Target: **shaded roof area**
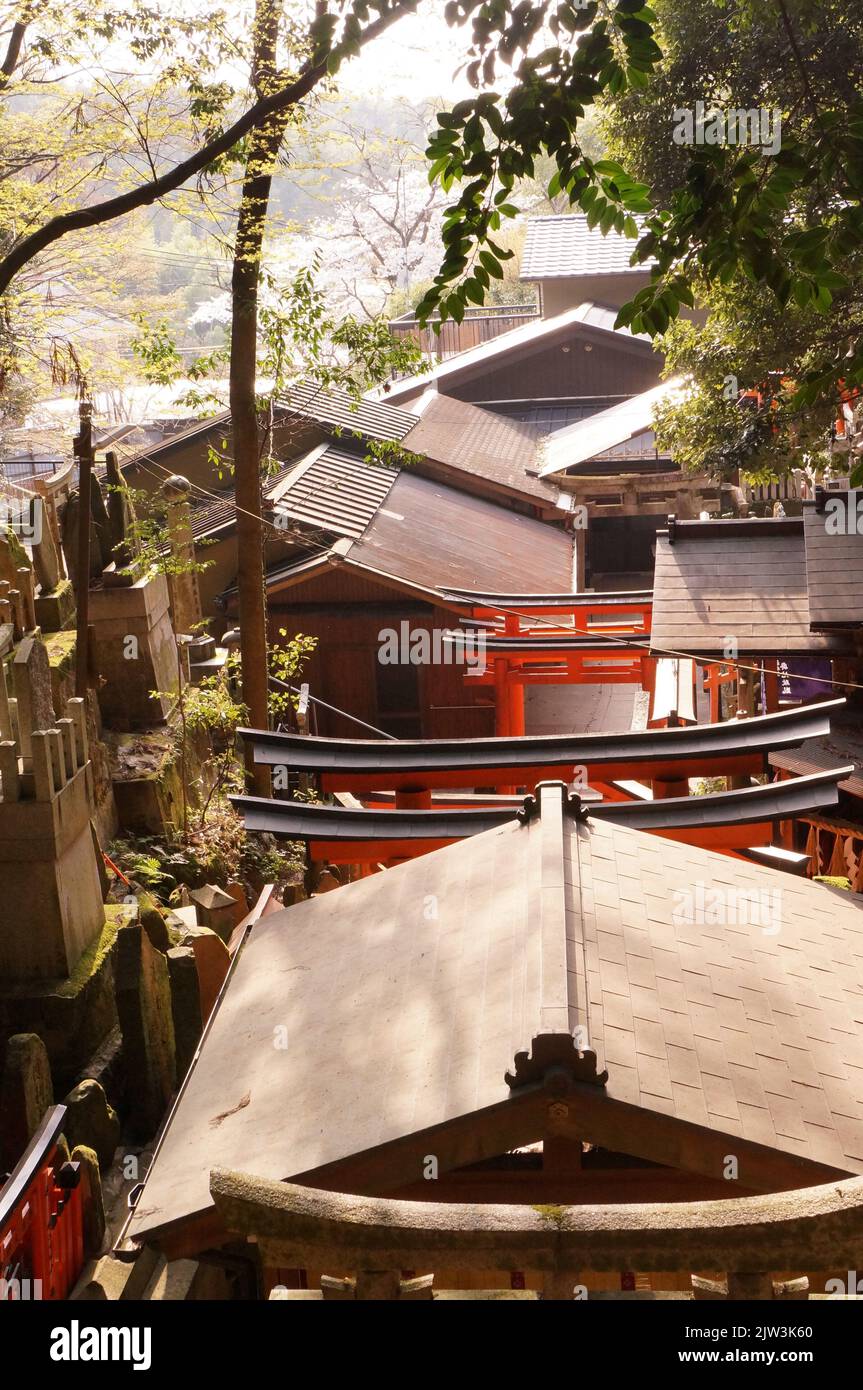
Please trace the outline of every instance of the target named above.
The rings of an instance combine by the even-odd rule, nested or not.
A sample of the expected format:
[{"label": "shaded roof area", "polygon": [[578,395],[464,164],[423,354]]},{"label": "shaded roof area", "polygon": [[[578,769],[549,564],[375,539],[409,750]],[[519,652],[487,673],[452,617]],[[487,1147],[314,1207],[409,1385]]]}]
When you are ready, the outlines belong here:
[{"label": "shaded roof area", "polygon": [[811,633],[802,519],[796,518],[675,522],[672,530],[657,533],[651,649],[724,657],[729,639],[735,639],[740,654],[832,654],[848,650],[847,638]]},{"label": "shaded roof area", "polygon": [[557,488],[530,475],[536,472],[538,444],[542,433],[538,427],[511,420],[469,403],[430,391],[417,403],[418,422],[403,440],[404,447],[430,460],[490,482],[510,492],[548,504],[554,504],[558,495]]},{"label": "shaded roof area", "polygon": [[556,431],[543,442],[540,475],[545,478],[588,461],[652,428],[654,410],[657,405],[679,391],[682,383],[680,378],[675,378],[618,404]]},{"label": "shaded roof area", "polygon": [[851,708],[845,717],[841,711],[832,720],[829,734],[809,739],[796,748],[777,749],[770,753],[769,759],[771,766],[799,775],[806,775],[842,765],[854,765],[854,773],[839,782],[839,791],[863,800],[863,710]]},{"label": "shaded roof area", "polygon": [[[589,301],[585,302],[558,315],[544,319],[536,319],[438,363],[427,371],[391,384],[385,398],[396,404],[416,396],[418,391],[434,384],[448,386],[481,374],[505,361],[516,361],[582,333],[595,339],[610,339],[651,356],[653,349],[649,336],[632,334],[628,328],[614,328],[617,310]],[[373,399],[381,399],[381,391],[371,392]]]},{"label": "shaded roof area", "polygon": [[365,460],[362,453],[347,444],[332,443],[319,446],[285,471],[283,476],[269,489],[268,498],[275,513],[337,536],[357,539],[368,526],[390,491],[398,474],[394,469]]},{"label": "shaded roof area", "polygon": [[380,403],[366,399],[358,400],[346,391],[334,389],[326,390],[314,382],[304,381],[277,399],[280,407],[285,411],[316,421],[329,430],[357,433],[373,439],[399,441],[417,424],[417,417],[384,401]]},{"label": "shaded roof area", "polygon": [[557,527],[515,513],[502,506],[461,492],[404,470],[399,475],[362,536],[349,550],[350,561],[431,590],[465,587],[492,588],[498,585],[563,591],[573,588],[574,538]]},{"label": "shaded roof area", "polygon": [[[214,1165],[240,1169],[271,1179],[305,1178],[332,1164],[496,1106],[517,1106],[549,1067],[559,1067],[591,1095],[585,1138],[638,1155],[642,1128],[674,1121],[676,1163],[695,1167],[711,1135],[738,1140],[743,1183],[747,1173],[746,1145],[759,1145],[838,1173],[863,1173],[863,917],[858,896],[608,823],[585,821],[564,801],[561,783],[540,790],[542,811],[262,919],[246,940],[161,1143],[128,1232],[132,1240],[211,1207],[207,1178]],[[699,919],[694,889],[723,894],[724,920]],[[769,925],[731,907],[743,894],[769,912]],[[273,1046],[277,1028],[286,1028],[288,1046]],[[620,1106],[632,1107],[622,1129]],[[804,1166],[798,1184],[813,1180]],[[432,893],[436,911],[423,913]]]},{"label": "shaded roof area", "polygon": [[[191,510],[191,523],[193,538],[197,541],[233,527],[236,521],[236,507],[235,492],[233,487],[217,491],[205,492],[201,489],[193,490],[193,500]],[[277,470],[269,476],[267,485],[270,492],[274,491],[296,467],[296,461],[292,460],[279,466]]]},{"label": "shaded roof area", "polygon": [[850,491],[825,495],[823,511],[815,504],[805,504],[803,511],[806,569],[812,628],[863,627],[863,526],[858,530],[857,520],[863,513],[863,491]]},{"label": "shaded roof area", "polygon": [[[574,213],[531,218],[528,222],[520,269],[520,279],[530,281],[610,274],[645,274],[651,262],[634,267],[629,263],[637,242],[612,230],[604,237],[598,228],[589,228],[585,213]],[[643,219],[636,217],[640,232]]]}]

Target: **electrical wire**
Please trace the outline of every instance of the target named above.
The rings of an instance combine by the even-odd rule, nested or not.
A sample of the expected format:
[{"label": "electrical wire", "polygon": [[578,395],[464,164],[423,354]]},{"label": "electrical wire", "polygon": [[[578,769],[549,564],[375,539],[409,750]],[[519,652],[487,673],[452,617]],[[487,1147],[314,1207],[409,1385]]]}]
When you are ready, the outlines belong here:
[{"label": "electrical wire", "polygon": [[[635,647],[652,656],[663,655],[680,659],[692,660],[698,665],[726,664],[721,661],[707,661],[704,656],[672,648],[654,649],[649,642],[641,642],[633,638],[601,633],[603,640],[627,647]],[[560,632],[559,624],[544,616],[528,614],[516,609],[499,604],[484,606],[494,607],[496,611],[526,620],[533,625],[547,626]],[[260,522],[263,528],[268,528],[274,536],[285,539],[284,531],[245,509],[237,507],[236,509]],[[732,658],[728,658],[727,663],[732,664],[739,670],[762,675],[762,666],[746,665]],[[210,499],[224,503],[226,498],[192,483],[191,489]],[[863,684],[851,681],[832,682],[848,689],[863,690]],[[822,677],[795,674],[795,679],[823,684]],[[161,470],[166,476],[171,476],[170,471],[153,459],[149,459],[150,463]],[[332,546],[321,546],[316,553],[322,556],[328,554]],[[583,597],[588,601],[597,594],[574,595],[575,600]],[[317,534],[327,534],[319,530],[310,532],[310,540]],[[315,552],[308,558],[315,558]],[[140,463],[140,456],[135,460]]]}]

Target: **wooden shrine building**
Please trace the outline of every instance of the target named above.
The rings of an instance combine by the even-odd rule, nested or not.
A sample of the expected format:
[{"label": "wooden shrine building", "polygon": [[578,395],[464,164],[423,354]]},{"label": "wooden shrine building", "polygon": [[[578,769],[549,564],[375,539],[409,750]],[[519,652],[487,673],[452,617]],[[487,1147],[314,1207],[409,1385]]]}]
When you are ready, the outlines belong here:
[{"label": "wooden shrine building", "polygon": [[[219,1251],[252,1267],[260,1287],[351,1275],[350,1260],[291,1270],[259,1266],[259,1245],[246,1243],[211,1192],[211,1169],[224,1169],[280,1184],[421,1203],[530,1204],[536,1208],[673,1201],[688,1204],[788,1191],[863,1175],[863,917],[858,897],[594,818],[556,782],[542,785],[524,815],[483,833],[265,918],[249,929],[157,1148],[123,1242],[154,1245],[172,1257]],[[691,1273],[685,1247],[652,1287],[688,1289]],[[443,1285],[469,1287],[483,1281],[469,1256],[438,1274]],[[811,1246],[814,1267],[773,1271],[822,1283],[830,1256]],[[582,1278],[589,1288],[617,1288],[630,1263],[622,1256],[619,1272]],[[527,1263],[502,1275],[535,1287],[542,1275]]]}]

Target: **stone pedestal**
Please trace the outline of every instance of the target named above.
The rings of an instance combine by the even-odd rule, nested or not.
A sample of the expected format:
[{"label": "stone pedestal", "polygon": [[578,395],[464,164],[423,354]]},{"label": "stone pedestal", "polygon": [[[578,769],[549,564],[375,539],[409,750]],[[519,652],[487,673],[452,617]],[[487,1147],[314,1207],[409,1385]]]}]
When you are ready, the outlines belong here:
[{"label": "stone pedestal", "polygon": [[[91,827],[92,777],[87,751],[83,701],[77,700],[68,703],[69,717],[58,721],[58,727],[29,732],[30,755],[19,759],[13,742],[0,743],[2,786],[0,813],[0,977],[5,985],[68,978],[89,944],[101,933],[105,919],[100,876]],[[19,703],[18,718],[23,723],[23,710]],[[24,684],[16,686],[23,695]]]},{"label": "stone pedestal", "polygon": [[168,584],[163,574],[152,574],[129,586],[109,587],[91,590],[89,601],[89,621],[94,631],[96,663],[104,682],[99,695],[103,718],[108,726],[121,731],[150,727],[166,720],[174,703],[171,697],[152,698],[151,691],[175,692],[178,684],[177,654],[170,616]]}]

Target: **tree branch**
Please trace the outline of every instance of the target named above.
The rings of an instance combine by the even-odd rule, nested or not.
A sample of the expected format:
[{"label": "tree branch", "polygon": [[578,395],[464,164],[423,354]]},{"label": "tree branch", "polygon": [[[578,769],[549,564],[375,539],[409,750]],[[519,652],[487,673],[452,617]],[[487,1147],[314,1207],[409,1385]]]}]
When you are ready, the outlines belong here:
[{"label": "tree branch", "polygon": [[27,20],[18,21],[13,24],[4,59],[0,67],[0,90],[5,86],[15,69],[17,65],[27,26]]},{"label": "tree branch", "polygon": [[[166,173],[132,190],[94,205],[56,216],[18,243],[0,262],[0,294],[5,292],[14,277],[28,262],[54,242],[71,232],[96,226],[123,216],[174,191],[238,144],[249,132],[299,103],[327,76],[327,59],[313,65],[307,66],[296,79],[281,90],[258,100],[232,125]],[[399,19],[415,10],[419,0],[398,0],[390,11],[369,23],[357,41],[361,49],[384,32]]]}]

